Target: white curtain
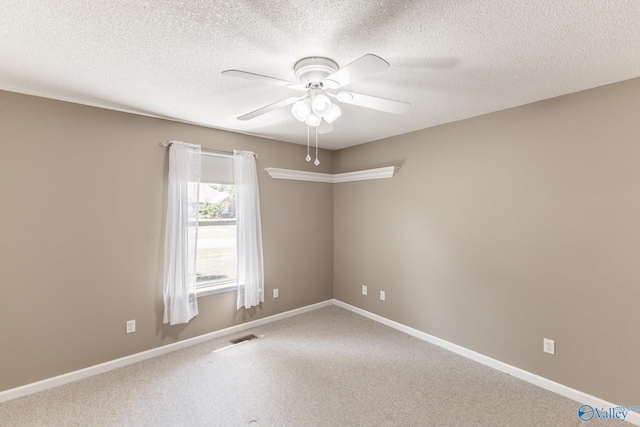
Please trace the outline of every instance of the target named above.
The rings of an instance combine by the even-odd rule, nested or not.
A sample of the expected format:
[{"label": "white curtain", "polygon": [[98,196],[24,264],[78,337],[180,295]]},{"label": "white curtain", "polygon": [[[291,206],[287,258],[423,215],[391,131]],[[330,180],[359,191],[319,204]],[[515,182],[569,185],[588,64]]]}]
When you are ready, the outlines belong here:
[{"label": "white curtain", "polygon": [[199,194],[201,149],[199,145],[189,144],[172,140],[169,150],[168,202],[166,215],[164,267],[164,323],[176,324],[187,323],[198,314],[198,308],[196,294],[196,252],[198,221],[198,198]]},{"label": "white curtain", "polygon": [[237,249],[238,253],[238,293],[237,308],[257,306],[264,301],[264,277],[259,195],[256,167],[254,153],[245,151],[234,150],[234,176],[236,192]]}]

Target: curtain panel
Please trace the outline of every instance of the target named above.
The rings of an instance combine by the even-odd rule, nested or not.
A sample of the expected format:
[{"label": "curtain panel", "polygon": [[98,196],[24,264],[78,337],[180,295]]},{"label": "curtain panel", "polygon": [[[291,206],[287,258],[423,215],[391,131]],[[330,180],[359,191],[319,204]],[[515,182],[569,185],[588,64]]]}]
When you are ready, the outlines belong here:
[{"label": "curtain panel", "polygon": [[234,150],[234,176],[236,191],[237,250],[238,254],[238,289],[237,310],[242,307],[249,308],[264,302],[264,277],[259,194],[257,174],[254,153],[245,151]]},{"label": "curtain panel", "polygon": [[198,204],[201,169],[201,146],[172,140],[169,149],[169,169],[167,206],[165,230],[164,275],[164,323],[176,324],[187,323],[198,314],[198,307],[196,293],[196,252],[198,225]]}]

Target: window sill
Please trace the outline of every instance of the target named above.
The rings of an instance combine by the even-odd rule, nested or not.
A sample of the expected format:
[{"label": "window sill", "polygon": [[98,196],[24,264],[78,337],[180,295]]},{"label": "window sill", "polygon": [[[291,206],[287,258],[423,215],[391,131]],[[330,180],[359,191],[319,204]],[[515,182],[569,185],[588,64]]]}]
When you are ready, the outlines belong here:
[{"label": "window sill", "polygon": [[237,290],[237,284],[236,280],[231,282],[227,282],[222,284],[218,283],[218,284],[203,285],[197,288],[196,292],[196,296],[199,297],[221,293]]}]

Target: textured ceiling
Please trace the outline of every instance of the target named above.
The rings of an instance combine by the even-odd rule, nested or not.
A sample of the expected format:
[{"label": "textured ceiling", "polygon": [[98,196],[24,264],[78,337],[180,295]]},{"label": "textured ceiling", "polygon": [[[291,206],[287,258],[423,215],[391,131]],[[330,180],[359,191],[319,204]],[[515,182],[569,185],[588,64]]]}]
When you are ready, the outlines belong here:
[{"label": "textured ceiling", "polygon": [[320,146],[333,150],[640,76],[640,0],[484,1],[468,0],[410,1],[317,1],[95,0],[1,0],[0,5],[0,89],[236,131],[296,143],[306,143],[307,127],[294,119],[287,107],[249,121],[238,121],[236,117],[299,93],[291,89],[221,75],[222,70],[237,69],[294,81],[293,64],[307,56],[326,56],[343,66],[370,52],[389,61],[390,68],[347,86],[353,91],[411,103],[409,113],[399,116],[350,105],[341,105],[343,114],[334,124],[334,132],[320,136]]}]

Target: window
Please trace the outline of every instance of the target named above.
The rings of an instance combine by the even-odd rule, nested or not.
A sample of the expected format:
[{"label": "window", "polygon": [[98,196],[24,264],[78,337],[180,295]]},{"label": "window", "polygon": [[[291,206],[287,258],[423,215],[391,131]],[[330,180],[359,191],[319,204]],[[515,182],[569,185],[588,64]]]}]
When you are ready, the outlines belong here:
[{"label": "window", "polygon": [[237,277],[237,260],[235,198],[235,187],[233,181],[233,161],[231,157],[203,153],[201,160],[201,181],[199,191],[199,221],[197,245],[196,276],[197,295],[203,295],[235,289]]}]

